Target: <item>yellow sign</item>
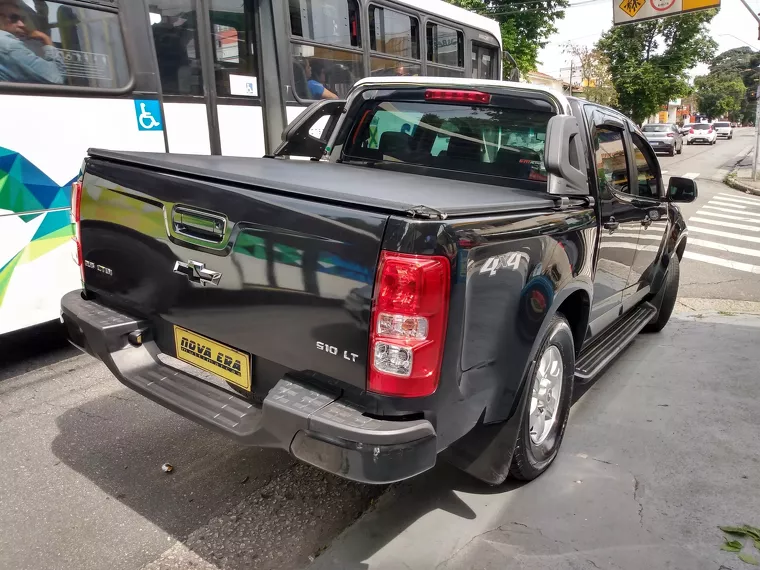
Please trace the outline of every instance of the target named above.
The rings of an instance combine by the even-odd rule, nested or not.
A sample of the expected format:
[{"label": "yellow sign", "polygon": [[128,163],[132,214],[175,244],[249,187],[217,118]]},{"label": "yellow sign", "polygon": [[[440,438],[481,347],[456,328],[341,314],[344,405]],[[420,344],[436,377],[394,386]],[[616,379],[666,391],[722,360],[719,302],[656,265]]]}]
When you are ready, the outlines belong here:
[{"label": "yellow sign", "polygon": [[619,4],[616,0],[613,4],[613,22],[615,26],[628,24],[643,21],[667,17],[687,12],[720,7],[721,0],[622,0]]},{"label": "yellow sign", "polygon": [[189,331],[180,327],[174,326],[174,333],[177,358],[196,366],[206,371],[216,374],[229,382],[246,390],[251,391],[250,357],[246,354]]},{"label": "yellow sign", "polygon": [[659,122],[662,123],[667,123],[668,121],[668,112],[666,111],[663,111],[659,112]]},{"label": "yellow sign", "polygon": [[621,10],[628,14],[630,17],[634,17],[645,3],[645,0],[623,0],[619,6]]}]

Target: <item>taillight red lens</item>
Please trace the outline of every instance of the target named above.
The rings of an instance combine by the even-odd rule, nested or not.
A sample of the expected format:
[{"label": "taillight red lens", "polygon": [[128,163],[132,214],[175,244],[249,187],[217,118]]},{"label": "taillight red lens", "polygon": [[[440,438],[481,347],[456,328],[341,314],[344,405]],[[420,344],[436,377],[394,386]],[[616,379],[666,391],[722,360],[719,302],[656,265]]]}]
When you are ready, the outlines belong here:
[{"label": "taillight red lens", "polygon": [[690,134],[694,134],[694,132],[695,132],[693,128],[690,128],[689,132]]},{"label": "taillight red lens", "polygon": [[425,93],[425,99],[431,101],[456,102],[490,104],[491,94],[476,91],[462,90],[438,89],[428,89]]},{"label": "taillight red lens", "polygon": [[368,390],[377,393],[408,397],[417,397],[431,395],[438,387],[448,313],[451,272],[450,260],[441,256],[421,256],[382,251],[379,263],[372,312],[370,336],[370,363],[368,375]]},{"label": "taillight red lens", "polygon": [[83,284],[84,282],[84,267],[81,240],[81,205],[82,185],[81,181],[76,181],[72,184],[71,205],[71,219],[75,226],[75,236],[73,239],[76,246],[76,256],[75,261],[80,268],[80,276]]},{"label": "taillight red lens", "polygon": [[668,133],[665,135],[669,138],[673,138],[674,137],[674,133]]}]

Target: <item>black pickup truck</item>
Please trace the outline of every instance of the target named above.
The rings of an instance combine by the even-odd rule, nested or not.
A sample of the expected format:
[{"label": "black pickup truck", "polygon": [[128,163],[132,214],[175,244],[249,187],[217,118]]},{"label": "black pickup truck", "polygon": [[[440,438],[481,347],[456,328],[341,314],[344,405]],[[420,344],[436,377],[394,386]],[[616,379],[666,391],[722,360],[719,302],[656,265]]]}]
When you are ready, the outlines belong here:
[{"label": "black pickup truck", "polygon": [[359,81],[345,100],[317,102],[289,126],[275,155],[257,159],[90,150],[72,194],[83,288],[62,298],[62,317],[74,344],[103,361],[122,383],[167,408],[248,445],[283,448],[302,461],[353,480],[380,484],[405,479],[433,467],[439,455],[489,484],[500,484],[509,474],[528,481],[540,475],[556,457],[565,429],[575,382],[589,382],[643,329],[660,330],[672,315],[687,233],[677,203],[696,199],[695,181],[673,177],[664,188],[656,155],[637,126],[613,110],[527,84],[431,78]]}]

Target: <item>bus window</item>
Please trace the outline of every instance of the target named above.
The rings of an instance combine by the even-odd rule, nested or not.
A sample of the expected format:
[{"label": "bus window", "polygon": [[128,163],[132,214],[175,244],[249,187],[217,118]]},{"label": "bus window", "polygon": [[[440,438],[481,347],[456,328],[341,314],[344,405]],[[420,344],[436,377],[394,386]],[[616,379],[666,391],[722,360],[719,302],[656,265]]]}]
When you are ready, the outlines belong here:
[{"label": "bus window", "polygon": [[498,62],[493,49],[472,43],[472,77],[482,79],[493,79],[497,77],[497,68]]},{"label": "bus window", "polygon": [[344,98],[354,83],[363,77],[363,67],[361,54],[323,46],[302,45],[293,43],[291,47],[294,77],[294,89],[299,99],[311,100],[327,98],[332,94],[340,98]]},{"label": "bus window", "polygon": [[402,58],[420,59],[419,38],[419,24],[417,18],[388,9],[375,6],[371,6],[369,12],[370,48],[375,51]]},{"label": "bus window", "polygon": [[203,91],[200,56],[197,32],[195,25],[196,17],[193,0],[151,0],[150,7],[152,29],[163,93],[167,95],[182,95],[203,96]]},{"label": "bus window", "polygon": [[370,62],[371,76],[417,76],[421,74],[420,53],[419,23],[417,18],[389,9],[370,5],[369,12],[370,49],[380,54],[372,56]]},{"label": "bus window", "polygon": [[352,47],[361,47],[358,3],[354,0],[289,0],[289,9],[292,35],[316,42],[339,46]]},{"label": "bus window", "polygon": [[[293,72],[293,89],[299,100],[313,100],[345,96],[356,81],[363,77],[363,61],[361,49],[359,6],[357,0],[289,0],[292,44],[291,49]],[[300,39],[320,44],[319,45],[300,43]]]},{"label": "bus window", "polygon": [[42,0],[0,0],[0,33],[0,62],[0,82],[6,82],[117,89],[129,84],[129,72],[117,14],[95,8],[75,6]]},{"label": "bus window", "polygon": [[210,17],[215,63],[216,89],[219,96],[239,96],[258,97],[257,71],[255,58],[252,48],[252,32],[246,24],[246,20],[252,21],[252,7],[250,3],[239,0],[211,0]]},{"label": "bus window", "polygon": [[[428,74],[432,76],[459,77],[464,77],[464,36],[462,32],[449,27],[429,22],[426,27]],[[450,67],[439,67],[433,64],[445,65]]]}]

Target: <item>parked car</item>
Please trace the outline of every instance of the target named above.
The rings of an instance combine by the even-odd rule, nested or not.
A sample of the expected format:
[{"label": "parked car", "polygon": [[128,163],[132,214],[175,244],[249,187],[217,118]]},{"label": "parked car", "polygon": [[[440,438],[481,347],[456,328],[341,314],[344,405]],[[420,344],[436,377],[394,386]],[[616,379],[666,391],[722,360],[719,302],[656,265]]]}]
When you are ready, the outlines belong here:
[{"label": "parked car", "polygon": [[671,123],[653,123],[644,125],[641,129],[655,152],[663,152],[671,156],[682,153],[683,139],[681,133],[676,125]]},{"label": "parked car", "polygon": [[[659,162],[641,130],[625,116],[608,108],[534,85],[469,79],[403,77],[360,80],[344,100],[317,101],[285,129],[283,145],[262,159],[91,150],[73,190],[72,212],[83,288],[62,298],[62,319],[74,344],[102,360],[121,383],[167,408],[245,444],[282,449],[308,464],[353,480],[382,484],[402,480],[434,467],[438,455],[490,484],[499,484],[509,475],[528,481],[545,472],[558,453],[568,419],[574,384],[591,381],[645,328],[659,332],[671,317],[679,287],[679,264],[687,243],[686,224],[676,203],[696,199],[696,181],[674,177],[664,186]],[[653,247],[634,247],[639,234]],[[619,245],[633,234],[633,248]]]},{"label": "parked car", "polygon": [[713,126],[716,133],[716,137],[724,137],[730,140],[733,136],[733,128],[730,122],[714,122]]},{"label": "parked car", "polygon": [[715,144],[717,140],[717,134],[712,124],[706,123],[698,123],[690,125],[690,130],[688,135],[686,135],[687,145],[696,144],[696,143]]},{"label": "parked car", "polygon": [[679,129],[679,131],[682,135],[684,137],[689,134],[693,126],[693,123],[687,123],[682,125]]}]

